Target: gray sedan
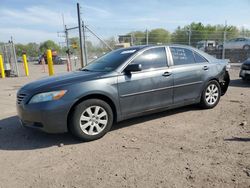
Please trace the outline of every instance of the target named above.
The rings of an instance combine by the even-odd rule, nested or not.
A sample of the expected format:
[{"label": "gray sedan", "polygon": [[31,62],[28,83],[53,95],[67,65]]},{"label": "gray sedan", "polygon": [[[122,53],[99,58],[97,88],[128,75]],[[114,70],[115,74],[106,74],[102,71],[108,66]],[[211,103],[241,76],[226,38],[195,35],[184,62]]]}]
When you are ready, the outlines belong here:
[{"label": "gray sedan", "polygon": [[110,129],[114,122],[118,122],[130,118],[187,105],[199,103],[204,108],[212,108],[217,105],[221,97],[227,90],[230,79],[227,68],[228,62],[217,59],[199,50],[187,46],[173,45],[168,46],[139,46],[115,50],[95,60],[80,71],[60,75],[43,79],[27,84],[20,89],[17,94],[17,108],[18,114],[24,126],[38,129],[50,133],[60,133],[69,131],[78,138],[85,141],[89,141],[97,139],[106,134]]}]

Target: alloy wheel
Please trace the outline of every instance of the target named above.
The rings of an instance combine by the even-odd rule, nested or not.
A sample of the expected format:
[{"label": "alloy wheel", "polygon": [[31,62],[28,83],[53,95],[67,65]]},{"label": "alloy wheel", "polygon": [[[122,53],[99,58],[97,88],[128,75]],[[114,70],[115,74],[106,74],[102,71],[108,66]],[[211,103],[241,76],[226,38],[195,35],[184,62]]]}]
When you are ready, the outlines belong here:
[{"label": "alloy wheel", "polygon": [[210,84],[207,88],[206,90],[205,97],[206,102],[210,105],[214,105],[217,101],[219,97],[219,90],[218,86],[214,84]]},{"label": "alloy wheel", "polygon": [[83,132],[88,135],[96,135],[100,133],[104,130],[108,123],[108,114],[105,109],[100,106],[91,106],[87,108],[86,108],[82,114],[81,113],[79,124],[80,122],[80,127]]}]

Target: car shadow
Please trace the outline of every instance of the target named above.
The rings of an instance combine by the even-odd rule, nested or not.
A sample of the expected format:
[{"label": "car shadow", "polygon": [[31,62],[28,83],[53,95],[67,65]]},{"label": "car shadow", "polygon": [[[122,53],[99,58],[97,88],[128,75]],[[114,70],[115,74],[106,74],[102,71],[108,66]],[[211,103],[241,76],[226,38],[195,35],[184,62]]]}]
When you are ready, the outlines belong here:
[{"label": "car shadow", "polygon": [[[42,148],[50,147],[54,146],[59,147],[63,144],[64,145],[71,145],[82,144],[83,142],[76,139],[70,134],[66,133],[62,134],[49,134],[36,130],[28,128],[23,127],[20,122],[18,116],[12,116],[7,118],[0,120],[0,150],[30,150]],[[157,113],[151,115],[147,115],[127,120],[117,123],[112,127],[111,131],[128,127],[138,123],[143,123],[143,122],[163,117],[188,111],[201,110],[197,105],[188,106],[180,108]]]},{"label": "car shadow", "polygon": [[246,138],[236,137],[231,137],[233,138],[225,139],[223,140],[226,141],[231,141],[244,142],[250,142],[250,138]]},{"label": "car shadow", "polygon": [[250,80],[243,81],[242,79],[233,79],[235,80],[231,80],[229,86],[230,87],[241,87],[250,88]]},{"label": "car shadow", "polygon": [[18,117],[17,116],[14,116],[3,119],[0,120],[0,150],[29,150],[54,146],[60,146],[60,144],[68,145],[75,144],[79,143],[80,142],[76,140],[69,134],[48,134],[35,130],[23,127],[20,122]]},{"label": "car shadow", "polygon": [[124,128],[131,126],[135,124],[141,123],[152,120],[161,118],[166,116],[170,116],[172,115],[181,113],[189,111],[204,110],[206,110],[201,108],[197,105],[189,105],[191,106],[187,106],[174,109],[164,111],[152,114],[146,115],[145,115],[138,117],[126,120],[123,121],[116,124],[112,127],[111,131]]}]

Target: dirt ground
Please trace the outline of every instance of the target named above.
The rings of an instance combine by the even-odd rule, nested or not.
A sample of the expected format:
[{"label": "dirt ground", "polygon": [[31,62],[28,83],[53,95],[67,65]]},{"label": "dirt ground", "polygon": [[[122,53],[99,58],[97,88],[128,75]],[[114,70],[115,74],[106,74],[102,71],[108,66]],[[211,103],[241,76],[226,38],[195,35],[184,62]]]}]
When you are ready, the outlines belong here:
[{"label": "dirt ground", "polygon": [[[220,102],[216,108],[209,110],[202,110],[196,106],[191,106],[125,121],[115,125],[113,129],[104,137],[96,141],[86,143],[82,143],[75,140],[68,134],[51,135],[32,130],[28,130],[20,126],[15,110],[15,94],[18,88],[29,81],[45,76],[48,73],[42,73],[42,69],[38,64],[31,67],[31,74],[29,78],[24,77],[0,79],[0,188],[43,187],[148,187],[244,187],[250,187],[250,83],[244,83],[238,77],[239,67],[232,68],[230,72],[232,80],[227,94],[221,98]],[[56,72],[62,72],[66,70],[66,66],[56,66]]]}]

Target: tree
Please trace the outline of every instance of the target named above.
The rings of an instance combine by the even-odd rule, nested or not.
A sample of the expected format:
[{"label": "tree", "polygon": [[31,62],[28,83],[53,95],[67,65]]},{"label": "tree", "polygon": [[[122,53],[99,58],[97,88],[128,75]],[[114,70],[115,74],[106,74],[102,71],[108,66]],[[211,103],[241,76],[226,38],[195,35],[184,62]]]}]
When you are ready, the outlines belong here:
[{"label": "tree", "polygon": [[167,30],[160,28],[156,29],[154,29],[149,32],[149,43],[152,44],[158,44],[158,43],[162,44],[169,43],[171,39],[170,34]]},{"label": "tree", "polygon": [[188,31],[187,31],[183,28],[181,28],[180,26],[172,33],[171,38],[171,42],[173,43],[184,44],[188,44],[188,33],[189,35]]},{"label": "tree", "polygon": [[47,49],[56,50],[56,51],[60,51],[60,46],[55,43],[55,42],[51,40],[48,40],[44,42],[40,45],[39,49],[40,51],[40,53],[42,53],[46,52]]},{"label": "tree", "polygon": [[228,39],[237,37],[239,34],[239,30],[234,26],[227,26],[226,29],[224,25],[207,25],[205,26],[201,23],[194,23],[194,22],[189,25],[187,25],[183,27],[178,27],[172,34],[171,38],[172,42],[182,44],[189,44],[189,34],[191,35],[190,38],[191,45],[196,46],[197,42],[204,40],[213,40],[219,43],[223,41],[225,28],[227,33],[226,38]]},{"label": "tree", "polygon": [[22,54],[27,52],[27,46],[23,44],[17,44],[15,45],[15,49],[17,56],[20,56],[18,57],[22,56]]},{"label": "tree", "polygon": [[39,56],[39,45],[38,44],[33,42],[34,43],[28,43],[26,46],[26,54],[31,57],[35,57]]},{"label": "tree", "polygon": [[242,27],[239,32],[239,35],[243,37],[250,37],[250,30],[243,27]]}]

